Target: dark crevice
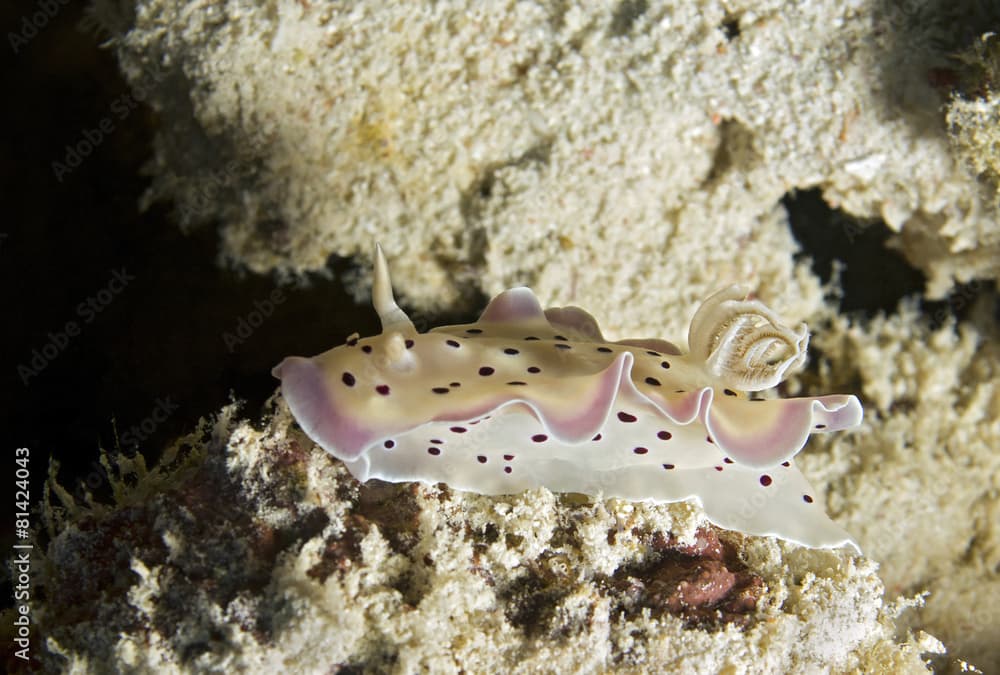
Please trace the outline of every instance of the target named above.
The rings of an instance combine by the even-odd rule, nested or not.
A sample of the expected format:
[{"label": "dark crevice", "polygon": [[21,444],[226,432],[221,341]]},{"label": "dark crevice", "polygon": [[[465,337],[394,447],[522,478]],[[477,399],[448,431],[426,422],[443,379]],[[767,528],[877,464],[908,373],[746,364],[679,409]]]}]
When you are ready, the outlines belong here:
[{"label": "dark crevice", "polygon": [[731,42],[741,34],[740,25],[740,17],[737,15],[733,15],[727,14],[720,25],[720,28],[724,35],[727,41]]},{"label": "dark crevice", "polygon": [[532,638],[544,635],[555,628],[559,604],[570,592],[564,579],[557,577],[544,568],[531,566],[527,574],[520,577],[507,587],[499,590],[498,598],[503,604],[505,614],[509,622],[515,627],[522,629],[527,637]]},{"label": "dark crevice", "polygon": [[757,160],[758,155],[754,146],[754,134],[738,120],[726,118],[721,121],[718,128],[719,141],[714,154],[711,169],[702,184],[702,188],[708,188],[729,172],[734,169],[745,173]]},{"label": "dark crevice", "polygon": [[818,189],[788,193],[782,201],[789,215],[790,227],[802,250],[796,257],[811,259],[813,271],[826,283],[832,278],[834,260],[841,264],[840,282],[843,294],[840,300],[840,312],[860,311],[871,315],[879,311],[890,313],[895,311],[902,297],[922,294],[926,280],[923,274],[908,264],[901,254],[885,246],[892,233],[882,221],[860,219],[828,206]]},{"label": "dark crevice", "polygon": [[647,0],[624,0],[619,3],[614,12],[608,30],[609,37],[620,37],[628,35],[631,31],[636,20],[644,14],[648,8],[648,4]]},{"label": "dark crevice", "polygon": [[956,285],[946,300],[932,301],[923,298],[926,276],[906,261],[902,254],[891,247],[892,231],[880,220],[853,217],[827,205],[818,189],[788,193],[782,201],[788,213],[790,227],[802,250],[796,258],[810,258],[813,271],[826,283],[832,279],[834,260],[841,266],[840,279],[842,294],[839,307],[841,312],[858,312],[866,316],[895,312],[903,298],[914,295],[920,299],[919,310],[935,329],[952,317],[959,321],[969,319],[980,298],[993,291],[994,284],[978,280]]}]

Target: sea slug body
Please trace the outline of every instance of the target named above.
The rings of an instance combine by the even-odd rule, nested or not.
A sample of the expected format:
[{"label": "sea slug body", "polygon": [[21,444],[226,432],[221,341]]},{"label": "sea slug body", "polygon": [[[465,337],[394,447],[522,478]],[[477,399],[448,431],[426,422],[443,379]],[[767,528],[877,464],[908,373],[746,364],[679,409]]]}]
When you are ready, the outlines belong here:
[{"label": "sea slug body", "polygon": [[746,394],[775,386],[805,361],[808,335],[805,325],[790,330],[766,307],[733,285],[707,297],[691,321],[688,354],[660,339],[605,340],[593,316],[576,306],[543,310],[530,288],[511,288],[493,299],[475,323],[441,327],[420,334],[393,299],[387,264],[380,247],[376,246],[373,303],[382,323],[382,334],[372,337],[351,336],[344,344],[311,358],[287,357],[272,373],[281,380],[283,397],[306,434],[345,465],[358,480],[444,482],[455,488],[485,494],[507,494],[541,486],[551,490],[659,502],[698,499],[711,523],[750,534],[775,536],[811,547],[855,546],[854,540],[825,514],[814,490],[792,462],[811,434],[845,429],[859,425],[863,413],[857,397],[846,395],[761,400]]}]

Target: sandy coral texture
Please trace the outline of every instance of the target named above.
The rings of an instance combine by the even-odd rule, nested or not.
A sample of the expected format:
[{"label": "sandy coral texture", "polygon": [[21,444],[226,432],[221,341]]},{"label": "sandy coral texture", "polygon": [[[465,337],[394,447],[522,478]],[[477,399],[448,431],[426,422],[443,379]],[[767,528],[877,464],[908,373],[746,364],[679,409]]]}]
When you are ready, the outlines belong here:
[{"label": "sandy coral texture", "polygon": [[[331,668],[335,664],[376,672],[680,670],[686,672],[920,672],[942,640],[949,653],[933,662],[941,670],[1000,670],[996,633],[1000,627],[1000,370],[994,284],[1000,273],[1000,228],[997,224],[995,42],[982,34],[1000,22],[982,2],[811,2],[429,3],[418,6],[377,3],[101,0],[96,8],[113,32],[123,71],[163,120],[153,157],[154,196],[174,199],[181,223],[219,222],[225,255],[254,270],[297,273],[322,269],[331,255],[356,257],[367,270],[373,237],[386,246],[399,296],[417,309],[449,308],[518,283],[532,285],[545,305],[578,304],[597,315],[610,338],[683,335],[697,301],[722,283],[743,282],[791,323],[808,318],[815,331],[811,367],[788,385],[789,393],[859,393],[867,410],[864,430],[809,445],[799,462],[835,518],[857,537],[868,559],[706,530],[695,507],[581,501],[542,491],[489,499],[426,486],[360,486],[291,426],[279,397],[261,431],[226,417],[189,444],[199,462],[191,482],[150,493],[147,501],[68,516],[50,550],[54,589],[78,584],[78,607],[96,608],[97,616],[49,609],[50,651],[84,673],[108,657],[131,669]],[[881,218],[894,232],[893,244],[928,277],[925,295],[965,306],[964,319],[925,315],[912,301],[870,321],[837,315],[806,261],[798,260],[781,197],[811,187],[845,216]],[[348,282],[367,300],[364,272]],[[80,570],[116,569],[103,581]],[[926,591],[925,606],[903,607]]]},{"label": "sandy coral texture", "polygon": [[232,408],[167,453],[172,470],[148,472],[134,462],[110,473],[118,500],[117,507],[49,508],[57,535],[49,549],[45,607],[39,618],[47,634],[46,664],[76,672],[298,672],[433,673],[652,672],[925,672],[922,655],[941,651],[939,642],[923,632],[907,632],[900,620],[913,602],[887,603],[873,562],[838,551],[811,550],[711,529],[699,509],[687,504],[656,506],[555,494],[542,489],[508,497],[486,497],[416,484],[359,483],[298,431],[281,399],[275,399],[273,421],[260,431],[234,418]]},{"label": "sandy coral texture", "polygon": [[960,71],[963,80],[961,90],[955,96],[948,109],[947,119],[957,150],[973,170],[987,181],[996,194],[1000,196],[1000,35],[988,32],[958,57],[963,64]]},{"label": "sandy coral texture", "polygon": [[[799,296],[802,311],[819,301],[779,252],[792,249],[777,200],[792,189],[820,188],[827,202],[853,216],[884,218],[909,259],[928,274],[928,294],[941,298],[956,279],[997,278],[1000,249],[996,202],[977,190],[975,169],[954,156],[941,107],[948,102],[949,53],[969,46],[976,23],[1000,22],[976,1],[759,2],[440,2],[409,5],[282,0],[268,2],[140,0],[119,26],[118,50],[127,76],[163,114],[156,152],[157,193],[177,199],[182,222],[221,219],[226,254],[256,270],[318,270],[331,255],[368,257],[376,235],[395,258],[394,275],[407,300],[421,307],[451,305],[466,285],[494,293],[525,281],[550,303],[585,302],[611,322],[652,333],[663,302],[703,298],[719,278],[745,281],[768,295]],[[678,264],[697,253],[697,270]],[[103,1],[104,15],[123,18]]]}]

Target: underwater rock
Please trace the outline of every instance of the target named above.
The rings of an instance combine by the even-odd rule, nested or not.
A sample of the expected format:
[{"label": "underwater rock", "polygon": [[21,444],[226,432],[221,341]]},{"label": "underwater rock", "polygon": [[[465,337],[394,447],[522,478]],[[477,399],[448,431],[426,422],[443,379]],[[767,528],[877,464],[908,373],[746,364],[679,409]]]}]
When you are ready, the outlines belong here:
[{"label": "underwater rock", "polygon": [[[940,643],[923,633],[909,634],[885,596],[873,563],[841,551],[813,549],[712,529],[692,503],[654,505],[554,494],[542,488],[500,498],[411,483],[357,482],[340,462],[318,449],[297,428],[280,398],[275,398],[262,427],[238,420],[232,407],[179,443],[173,466],[150,471],[126,461],[123,475],[110,472],[118,504],[48,508],[53,530],[37,620],[48,639],[42,656],[47,667],[89,672],[174,669],[186,673],[213,669],[323,671],[346,666],[361,672],[599,670],[646,668],[801,670],[893,667],[917,673],[924,668],[920,653],[942,651]],[[56,493],[73,505],[72,498],[53,484]]]}]

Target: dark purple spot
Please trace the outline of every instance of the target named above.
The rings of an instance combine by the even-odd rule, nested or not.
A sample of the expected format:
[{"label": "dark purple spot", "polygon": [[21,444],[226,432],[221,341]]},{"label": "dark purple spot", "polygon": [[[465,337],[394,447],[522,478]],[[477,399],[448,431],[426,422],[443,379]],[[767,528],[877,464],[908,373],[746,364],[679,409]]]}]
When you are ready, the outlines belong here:
[{"label": "dark purple spot", "polygon": [[406,349],[411,349],[414,345],[414,341],[411,339],[406,339],[404,343]]},{"label": "dark purple spot", "polygon": [[353,387],[356,381],[354,376],[349,372],[344,372],[342,376],[342,381],[346,386]]},{"label": "dark purple spot", "polygon": [[521,381],[510,381],[506,383],[507,385],[520,386],[524,386],[528,383]]},{"label": "dark purple spot", "polygon": [[666,361],[662,361],[660,365],[662,369],[668,369],[670,368],[670,364]]},{"label": "dark purple spot", "polygon": [[714,467],[717,471],[721,472],[723,471],[723,467],[718,465]]},{"label": "dark purple spot", "polygon": [[645,379],[645,383],[650,385],[653,386],[660,386],[661,384],[659,380],[653,377],[646,377]]},{"label": "dark purple spot", "polygon": [[460,347],[460,343],[455,340],[453,340],[449,339],[448,341],[447,339],[445,344],[449,346],[454,348],[458,348]]},{"label": "dark purple spot", "polygon": [[536,366],[531,366],[527,368],[527,372],[532,373],[537,373],[542,372],[540,368]]},{"label": "dark purple spot", "polygon": [[733,464],[733,460],[727,457],[725,458],[724,459],[724,463],[729,464]]},{"label": "dark purple spot", "polygon": [[466,329],[465,333],[472,334],[481,334],[483,330],[475,328],[469,328],[471,329]]},{"label": "dark purple spot", "polygon": [[553,345],[555,348],[565,350],[571,349],[571,346],[567,344],[557,343]]},{"label": "dark purple spot", "polygon": [[668,431],[662,430],[657,433],[657,437],[662,440],[669,440],[672,438],[672,434]]},{"label": "dark purple spot", "polygon": [[531,440],[537,443],[540,443],[546,441],[548,437],[544,434],[536,434],[531,437]]},{"label": "dark purple spot", "polygon": [[642,455],[647,453],[648,449],[644,447],[636,447],[632,449],[634,454]]},{"label": "dark purple spot", "polygon": [[441,450],[439,448],[435,447],[430,447],[426,449],[428,453],[433,456],[437,456],[440,455]]},{"label": "dark purple spot", "polygon": [[654,351],[646,351],[646,354],[656,357],[659,357],[660,355],[658,352]]},{"label": "dark purple spot", "polygon": [[827,425],[823,424],[816,424],[815,427],[817,429],[825,429]]},{"label": "dark purple spot", "polygon": [[386,440],[383,445],[387,449],[391,449],[395,446],[395,442],[392,440]]},{"label": "dark purple spot", "polygon": [[514,455],[506,454],[504,455],[503,456],[504,460],[509,461],[513,460],[515,457]]},{"label": "dark purple spot", "polygon": [[369,353],[369,355],[372,351],[372,346],[367,344],[362,346],[361,350],[365,353]]},{"label": "dark purple spot", "polygon": [[348,339],[346,343],[347,345],[352,347],[358,344],[358,337],[353,337],[349,339]]},{"label": "dark purple spot", "polygon": [[377,393],[383,396],[388,396],[390,392],[390,389],[388,385],[383,384],[381,385],[376,385],[375,389]]},{"label": "dark purple spot", "polygon": [[477,459],[479,463],[486,463],[487,461],[487,457],[482,455],[477,455]]},{"label": "dark purple spot", "polygon": [[790,467],[790,463],[789,461],[785,461],[780,464],[784,467]]},{"label": "dark purple spot", "polygon": [[565,337],[561,335],[555,335],[554,338],[556,340],[562,341],[566,341],[569,340]]},{"label": "dark purple spot", "polygon": [[614,351],[610,348],[606,347],[601,346],[603,347],[597,347],[597,351],[599,352],[606,353],[611,353]]},{"label": "dark purple spot", "polygon": [[495,372],[493,368],[488,366],[484,366],[479,369],[478,373],[482,376],[487,376],[491,375]]},{"label": "dark purple spot", "polygon": [[724,388],[724,394],[728,396],[733,396],[733,397],[737,396],[736,392],[735,392],[730,389],[726,388],[725,390]]},{"label": "dark purple spot", "polygon": [[602,434],[599,433],[593,437],[592,441],[600,441],[602,438]]},{"label": "dark purple spot", "polygon": [[462,383],[458,382],[452,382],[448,385],[451,387],[460,387]]},{"label": "dark purple spot", "polygon": [[510,466],[506,466],[505,468],[504,466],[504,472],[508,474],[509,474],[512,472],[512,468]]},{"label": "dark purple spot", "polygon": [[621,422],[630,423],[637,421],[636,417],[626,412],[621,411],[616,414],[618,418]]},{"label": "dark purple spot", "polygon": [[454,433],[464,433],[468,430],[464,427],[458,426],[454,426],[449,429]]},{"label": "dark purple spot", "polygon": [[529,341],[536,341],[541,339],[535,336],[526,336],[524,339],[524,340]]},{"label": "dark purple spot", "polygon": [[446,387],[434,387],[431,391],[437,394],[444,394],[449,393],[450,389]]},{"label": "dark purple spot", "polygon": [[429,442],[433,444],[439,444],[437,445],[443,444],[443,441],[440,439],[430,439]]},{"label": "dark purple spot", "polygon": [[713,439],[710,436],[706,436],[706,441],[709,443],[714,443]]},{"label": "dark purple spot", "polygon": [[771,485],[772,481],[771,477],[766,474],[760,476],[760,484],[765,487]]},{"label": "dark purple spot", "polygon": [[813,499],[810,495],[806,494],[804,495],[803,496],[803,501],[806,503],[813,503]]},{"label": "dark purple spot", "polygon": [[505,354],[511,355],[515,355],[519,354],[519,350],[518,350],[514,348],[506,348],[503,350]]},{"label": "dark purple spot", "polygon": [[665,470],[672,470],[676,467],[675,466],[674,464],[664,464],[662,465]]}]

